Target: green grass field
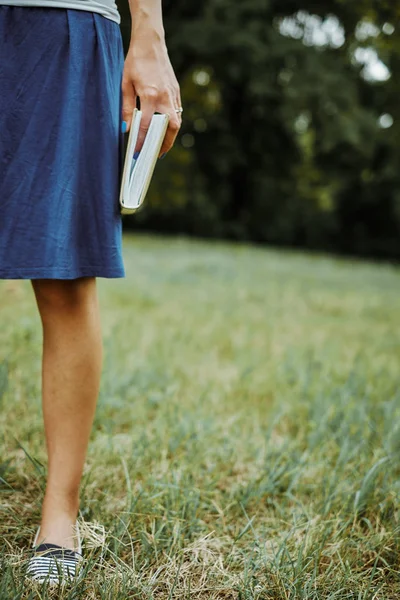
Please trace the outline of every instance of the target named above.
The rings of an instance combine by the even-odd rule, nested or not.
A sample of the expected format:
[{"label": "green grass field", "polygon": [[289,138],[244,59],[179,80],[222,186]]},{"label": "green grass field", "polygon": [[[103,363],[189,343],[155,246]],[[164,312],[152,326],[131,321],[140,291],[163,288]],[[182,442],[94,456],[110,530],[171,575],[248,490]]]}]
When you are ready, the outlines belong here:
[{"label": "green grass field", "polygon": [[0,513],[2,538],[0,600],[63,598],[67,599],[258,600],[330,599],[389,600],[400,597],[400,354],[400,273],[396,267],[236,245],[139,236],[125,239],[126,280],[99,280],[105,348],[105,365],[100,396],[82,486],[81,516],[87,523],[87,579],[64,591],[29,587],[23,576],[25,558],[39,519],[46,464],[40,405],[41,330],[29,282],[0,282],[0,402],[1,406]]}]

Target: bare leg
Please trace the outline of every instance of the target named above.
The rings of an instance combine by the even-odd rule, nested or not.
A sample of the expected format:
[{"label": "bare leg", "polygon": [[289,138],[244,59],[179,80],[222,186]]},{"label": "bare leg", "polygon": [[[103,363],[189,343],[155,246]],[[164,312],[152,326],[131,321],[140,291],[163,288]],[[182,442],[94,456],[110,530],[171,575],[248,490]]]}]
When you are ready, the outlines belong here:
[{"label": "bare leg", "polygon": [[102,344],[99,311],[95,278],[82,278],[68,281],[54,280],[33,280],[32,282],[43,326],[43,361],[42,380],[43,412],[48,458],[48,478],[42,510],[41,528],[38,543],[44,541],[74,549],[72,526],[75,522],[79,507],[79,487],[98,395],[102,362]]}]

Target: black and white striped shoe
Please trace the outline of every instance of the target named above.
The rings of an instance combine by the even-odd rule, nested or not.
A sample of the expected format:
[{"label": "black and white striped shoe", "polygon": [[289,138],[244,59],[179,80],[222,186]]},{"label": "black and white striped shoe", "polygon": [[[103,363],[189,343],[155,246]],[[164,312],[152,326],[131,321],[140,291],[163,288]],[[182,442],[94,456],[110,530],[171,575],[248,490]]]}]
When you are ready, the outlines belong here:
[{"label": "black and white striped shoe", "polygon": [[33,556],[30,558],[27,569],[27,575],[30,579],[39,583],[47,582],[50,584],[64,584],[72,582],[77,577],[78,567],[79,563],[83,560],[81,542],[78,525],[77,521],[75,525],[76,533],[76,550],[71,550],[55,544],[49,543],[42,543],[36,546],[40,529],[40,525],[37,531],[33,544]]}]

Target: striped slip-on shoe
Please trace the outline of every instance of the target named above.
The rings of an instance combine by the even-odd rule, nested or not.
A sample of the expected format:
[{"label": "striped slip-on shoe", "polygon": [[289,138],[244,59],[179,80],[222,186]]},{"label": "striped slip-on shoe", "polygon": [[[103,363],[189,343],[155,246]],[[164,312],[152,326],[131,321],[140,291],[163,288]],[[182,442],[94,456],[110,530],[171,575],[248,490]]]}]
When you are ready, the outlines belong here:
[{"label": "striped slip-on shoe", "polygon": [[52,543],[42,543],[36,546],[40,529],[40,525],[37,531],[33,544],[33,555],[28,562],[27,575],[30,579],[39,583],[47,582],[50,584],[62,584],[71,583],[77,576],[78,566],[83,559],[80,535],[77,521],[75,525],[76,533],[76,550],[72,550]]}]

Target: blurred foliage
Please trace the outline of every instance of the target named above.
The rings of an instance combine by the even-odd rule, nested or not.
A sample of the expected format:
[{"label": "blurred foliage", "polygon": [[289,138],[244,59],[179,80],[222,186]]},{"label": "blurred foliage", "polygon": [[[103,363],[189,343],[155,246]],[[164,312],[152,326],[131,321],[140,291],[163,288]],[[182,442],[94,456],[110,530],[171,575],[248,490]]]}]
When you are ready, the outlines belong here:
[{"label": "blurred foliage", "polygon": [[[205,0],[198,4],[181,0],[164,0],[164,18],[169,52],[180,83],[185,111],[182,129],[174,149],[158,166],[145,207],[124,223],[130,227],[313,248],[380,257],[400,258],[400,151],[398,142],[400,131],[400,39],[398,33],[400,0],[361,0],[355,3],[344,0],[307,1],[293,0]],[[125,48],[129,45],[130,18],[127,4],[119,4]],[[383,76],[371,76],[367,67],[374,60]]]}]

